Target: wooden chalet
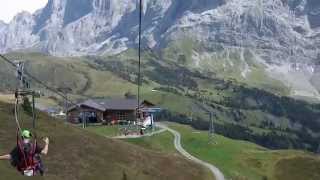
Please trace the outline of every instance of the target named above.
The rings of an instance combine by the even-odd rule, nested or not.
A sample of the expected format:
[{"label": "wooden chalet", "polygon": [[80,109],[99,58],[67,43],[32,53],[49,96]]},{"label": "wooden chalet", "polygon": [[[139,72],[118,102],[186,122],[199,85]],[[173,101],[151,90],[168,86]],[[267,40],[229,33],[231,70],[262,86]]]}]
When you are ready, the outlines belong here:
[{"label": "wooden chalet", "polygon": [[[136,99],[90,99],[83,102],[77,104],[77,105],[70,108],[67,113],[68,121],[72,123],[82,123],[84,119],[87,123],[102,123],[109,124],[118,123],[122,121],[136,121],[137,119],[136,115],[138,107],[138,103]],[[155,105],[145,100],[139,103],[141,108],[151,108]]]}]

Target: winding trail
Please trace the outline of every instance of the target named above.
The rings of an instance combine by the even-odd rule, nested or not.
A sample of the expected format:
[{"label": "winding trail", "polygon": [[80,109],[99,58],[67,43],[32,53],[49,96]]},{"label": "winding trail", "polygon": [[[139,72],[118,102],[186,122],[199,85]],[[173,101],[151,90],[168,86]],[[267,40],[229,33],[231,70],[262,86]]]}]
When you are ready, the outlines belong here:
[{"label": "winding trail", "polygon": [[160,123],[156,123],[157,126],[167,130],[173,134],[175,138],[174,139],[174,145],[177,151],[187,158],[188,159],[194,162],[204,166],[210,169],[210,170],[213,174],[214,175],[216,180],[224,180],[224,176],[220,170],[216,167],[215,166],[197,158],[188,153],[182,146],[181,143],[181,136],[179,132],[170,128],[167,126],[163,124]]}]

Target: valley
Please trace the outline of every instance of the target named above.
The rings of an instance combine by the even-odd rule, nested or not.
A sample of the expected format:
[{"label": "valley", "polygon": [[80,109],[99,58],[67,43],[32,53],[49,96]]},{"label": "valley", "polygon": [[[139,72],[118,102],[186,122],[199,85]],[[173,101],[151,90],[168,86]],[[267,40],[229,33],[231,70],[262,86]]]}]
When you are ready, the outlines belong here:
[{"label": "valley", "polygon": [[[318,147],[319,115],[320,111],[317,103],[294,99],[288,96],[285,86],[278,86],[285,91],[278,90],[276,94],[271,90],[265,89],[263,85],[227,78],[222,78],[214,72],[202,71],[187,63],[183,66],[175,58],[157,59],[160,55],[145,51],[143,55],[141,97],[157,104],[167,110],[161,118],[191,125],[196,128],[203,130],[208,128],[208,111],[214,112],[214,121],[217,133],[233,138],[252,141],[264,146],[275,149],[291,148],[308,150],[315,152]],[[26,70],[34,76],[59,90],[67,88],[69,98],[75,101],[88,98],[115,97],[124,97],[126,93],[136,97],[137,67],[136,55],[133,50],[117,56],[100,57],[96,56],[60,58],[35,53],[31,54],[27,53],[10,54],[6,56],[11,57],[17,56],[26,60]],[[45,104],[54,101],[63,108],[65,103],[58,97],[36,84],[30,84],[34,89],[41,92],[44,96],[40,99]],[[6,82],[13,88],[16,82],[11,68],[6,68],[3,75],[12,79]],[[268,87],[275,87],[279,84],[269,83]]]},{"label": "valley", "polygon": [[[55,180],[65,179],[72,180],[102,179],[123,180],[161,180],[165,179],[184,180],[314,180],[320,179],[320,23],[320,1],[313,0],[112,0],[47,0],[45,6],[32,12],[18,3],[12,6],[24,10],[14,16],[11,21],[2,22],[0,15],[0,155],[8,153],[15,144],[16,125],[14,120],[21,119],[22,127],[36,132],[37,137],[50,136],[50,154],[44,158],[46,175],[34,179]],[[0,161],[1,178],[17,180],[24,179],[10,166],[10,162]],[[32,105],[36,107],[37,128],[31,128]],[[21,115],[14,111],[14,102],[21,102]],[[13,159],[11,155],[4,155],[0,159]],[[21,101],[15,101],[14,96],[19,97],[21,92]],[[25,93],[33,96],[26,98]]]}]

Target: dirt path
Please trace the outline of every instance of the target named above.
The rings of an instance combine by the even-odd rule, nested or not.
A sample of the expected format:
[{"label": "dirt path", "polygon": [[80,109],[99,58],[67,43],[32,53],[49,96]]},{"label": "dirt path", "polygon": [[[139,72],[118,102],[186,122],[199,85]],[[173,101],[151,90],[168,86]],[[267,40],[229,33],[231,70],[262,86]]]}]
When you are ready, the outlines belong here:
[{"label": "dirt path", "polygon": [[188,159],[194,162],[202,165],[210,169],[210,170],[213,174],[215,176],[216,180],[224,180],[224,176],[220,170],[216,167],[213,165],[199,159],[195,157],[190,154],[182,147],[181,142],[181,137],[180,133],[170,128],[163,124],[159,123],[157,123],[157,126],[167,130],[173,134],[175,138],[174,139],[174,145],[177,151],[181,153],[181,155],[185,156]]},{"label": "dirt path", "polygon": [[157,134],[159,134],[163,132],[168,131],[174,135],[174,145],[177,151],[182,155],[188,159],[194,162],[204,166],[208,168],[212,172],[215,177],[215,180],[224,180],[224,176],[220,170],[218,168],[211,164],[197,158],[188,153],[182,146],[181,143],[181,135],[179,132],[172,129],[163,124],[159,123],[157,123],[156,126],[161,128],[161,130],[156,131],[142,136],[138,135],[120,136],[113,137],[113,138],[120,139],[124,139],[137,138],[153,136]]}]

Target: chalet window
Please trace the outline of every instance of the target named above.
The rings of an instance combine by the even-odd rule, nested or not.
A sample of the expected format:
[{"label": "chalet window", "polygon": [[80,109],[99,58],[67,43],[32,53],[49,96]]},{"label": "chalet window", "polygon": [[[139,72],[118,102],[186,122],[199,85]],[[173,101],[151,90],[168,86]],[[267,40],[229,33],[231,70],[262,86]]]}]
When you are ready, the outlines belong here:
[{"label": "chalet window", "polygon": [[125,112],[120,111],[118,112],[117,113],[118,120],[127,120],[127,116]]},{"label": "chalet window", "polygon": [[78,118],[80,123],[81,121],[81,124],[84,120],[90,123],[96,123],[98,119],[97,114],[96,112],[84,111],[86,112],[80,112]]}]

